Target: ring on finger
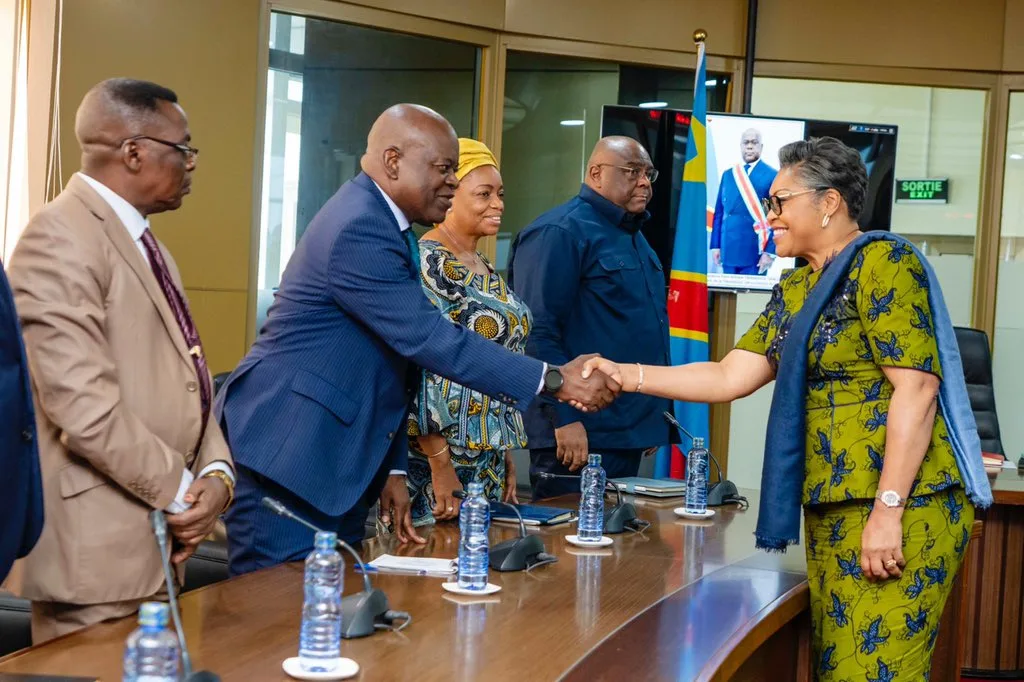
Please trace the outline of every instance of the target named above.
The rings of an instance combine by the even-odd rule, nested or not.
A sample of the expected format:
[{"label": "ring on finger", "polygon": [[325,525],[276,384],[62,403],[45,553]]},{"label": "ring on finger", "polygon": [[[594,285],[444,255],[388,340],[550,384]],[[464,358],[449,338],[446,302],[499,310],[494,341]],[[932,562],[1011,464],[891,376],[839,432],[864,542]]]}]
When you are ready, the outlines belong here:
[{"label": "ring on finger", "polygon": [[897,560],[893,558],[888,560],[884,563],[884,568],[889,569],[893,568],[897,566]]}]

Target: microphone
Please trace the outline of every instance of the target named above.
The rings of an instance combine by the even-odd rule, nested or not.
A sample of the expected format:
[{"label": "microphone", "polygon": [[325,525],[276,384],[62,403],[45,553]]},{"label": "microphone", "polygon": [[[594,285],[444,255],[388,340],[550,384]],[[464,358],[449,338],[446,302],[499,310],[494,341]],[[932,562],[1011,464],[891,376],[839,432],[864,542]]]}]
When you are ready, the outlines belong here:
[{"label": "microphone", "polygon": [[220,677],[214,673],[207,671],[193,672],[191,660],[185,638],[178,605],[176,584],[172,574],[170,558],[167,546],[167,535],[168,531],[166,518],[162,510],[155,509],[150,512],[150,522],[159,548],[166,586],[169,597],[169,605],[181,652],[183,675],[184,682],[220,682]]},{"label": "microphone", "polygon": [[[707,506],[721,506],[736,503],[746,503],[746,498],[740,495],[734,483],[724,478],[719,464],[712,452],[708,449],[709,457],[714,464],[718,475],[718,481],[708,486],[707,495]],[[687,431],[669,411],[663,412],[663,418],[681,434],[693,441],[695,437]]]},{"label": "microphone", "polygon": [[[604,529],[605,534],[618,534],[626,531],[641,532],[650,526],[650,522],[638,518],[636,514],[636,507],[630,502],[624,501],[621,489],[606,480],[605,489],[615,491],[617,499],[616,504],[609,510],[605,512]],[[578,480],[582,477],[577,474],[558,474],[546,472],[540,472],[537,476],[547,479],[573,479]]]},{"label": "microphone", "polygon": [[[369,636],[379,629],[391,629],[395,620],[403,620],[402,624],[393,630],[400,631],[411,623],[411,615],[406,612],[390,610],[386,595],[382,590],[373,588],[368,575],[369,571],[356,551],[346,542],[338,538],[336,545],[349,553],[361,569],[365,591],[342,598],[341,602],[342,612],[342,637],[347,639]],[[277,514],[296,522],[316,532],[324,531],[293,512],[281,502],[271,497],[262,497],[261,504]]]},{"label": "microphone", "polygon": [[[538,535],[528,535],[523,517],[516,506],[503,501],[492,501],[491,505],[496,504],[511,509],[519,521],[520,537],[511,539],[500,543],[491,548],[489,554],[489,563],[491,567],[500,572],[529,571],[538,566],[556,562],[558,558],[545,552],[545,546]],[[454,491],[453,496],[464,501],[467,497],[465,491]]]}]

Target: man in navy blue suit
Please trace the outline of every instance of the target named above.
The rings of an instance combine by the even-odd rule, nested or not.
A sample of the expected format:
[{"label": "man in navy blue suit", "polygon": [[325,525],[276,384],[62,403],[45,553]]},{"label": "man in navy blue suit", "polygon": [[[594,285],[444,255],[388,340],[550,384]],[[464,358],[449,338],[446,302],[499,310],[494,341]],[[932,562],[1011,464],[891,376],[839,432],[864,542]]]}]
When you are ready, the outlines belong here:
[{"label": "man in navy blue suit", "polygon": [[726,171],[721,178],[714,214],[710,246],[715,262],[721,265],[725,274],[759,275],[766,273],[774,258],[775,249],[771,234],[771,229],[760,205],[761,199],[767,196],[778,171],[760,160],[763,149],[762,135],[757,129],[747,129],[741,137],[741,151],[743,162]]},{"label": "man in navy blue suit", "polygon": [[542,392],[585,409],[599,409],[612,401],[619,387],[602,374],[594,383],[582,379],[583,357],[557,367],[506,350],[442,316],[423,294],[418,273],[418,250],[411,223],[433,224],[442,222],[457,186],[458,141],[453,127],[437,113],[417,105],[396,105],[382,114],[371,129],[360,175],[343,185],[309,224],[288,264],[266,322],[254,346],[220,391],[217,408],[239,470],[235,502],[226,516],[232,574],[303,558],[313,547],[310,532],[260,506],[264,495],[276,498],[319,527],[333,531],[353,545],[361,542],[369,509],[379,494],[382,522],[392,524],[400,542],[425,542],[413,529],[405,475],[408,453],[405,423],[422,367],[524,410]]},{"label": "man in navy blue suit", "polygon": [[18,319],[8,281],[0,262],[0,416],[0,489],[0,583],[6,578],[15,559],[26,556],[36,543],[42,530],[44,514],[40,466],[36,438],[36,428],[28,367]]}]

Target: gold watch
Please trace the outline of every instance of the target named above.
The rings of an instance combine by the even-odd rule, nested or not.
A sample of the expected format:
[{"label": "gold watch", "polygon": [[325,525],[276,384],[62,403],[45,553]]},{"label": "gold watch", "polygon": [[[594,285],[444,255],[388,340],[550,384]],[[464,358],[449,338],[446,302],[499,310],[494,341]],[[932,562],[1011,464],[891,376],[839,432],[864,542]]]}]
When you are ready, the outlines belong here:
[{"label": "gold watch", "polygon": [[230,476],[220,469],[216,469],[205,474],[202,478],[208,478],[212,477],[217,478],[225,484],[228,492],[228,499],[220,513],[222,513],[228,509],[234,500],[234,482]]}]

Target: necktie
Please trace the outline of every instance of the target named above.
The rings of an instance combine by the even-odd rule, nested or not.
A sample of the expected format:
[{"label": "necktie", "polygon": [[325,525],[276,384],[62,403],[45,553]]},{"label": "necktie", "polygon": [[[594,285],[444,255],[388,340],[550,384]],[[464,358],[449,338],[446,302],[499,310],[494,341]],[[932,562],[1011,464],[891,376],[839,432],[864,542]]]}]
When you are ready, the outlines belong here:
[{"label": "necktie", "polygon": [[147,253],[151,268],[182,332],[189,349],[197,374],[200,392],[202,412],[202,423],[198,441],[193,452],[198,453],[209,417],[212,392],[207,362],[203,353],[201,341],[185,300],[173,282],[157,243],[148,227],[142,234],[141,241]]},{"label": "necktie", "polygon": [[413,263],[415,269],[418,274],[420,271],[420,262],[418,241],[411,227],[403,231],[403,234],[406,240]]},{"label": "necktie", "polygon": [[746,164],[745,163],[744,168],[745,173],[749,175],[751,167],[751,164]]}]

